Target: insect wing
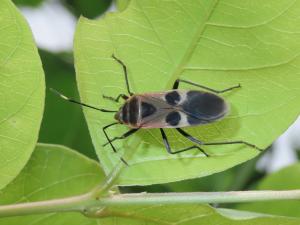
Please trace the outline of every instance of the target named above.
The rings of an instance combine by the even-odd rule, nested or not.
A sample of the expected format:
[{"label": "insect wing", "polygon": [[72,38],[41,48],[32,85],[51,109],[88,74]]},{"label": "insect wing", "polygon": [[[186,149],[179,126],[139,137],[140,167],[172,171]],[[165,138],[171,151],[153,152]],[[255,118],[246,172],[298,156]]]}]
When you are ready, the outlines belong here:
[{"label": "insect wing", "polygon": [[191,126],[196,125],[208,123],[218,120],[224,117],[228,113],[229,108],[227,104],[224,99],[217,95],[212,93],[199,91],[186,91],[186,98],[181,105],[181,111],[187,115],[187,121]]},{"label": "insect wing", "polygon": [[151,116],[145,117],[142,120],[141,127],[148,128],[169,128],[191,126],[199,125],[209,123],[215,121],[224,117],[228,111],[228,107],[225,101],[220,97],[214,94],[206,92],[198,91],[182,91],[172,90],[172,91],[157,93],[150,93],[141,95],[142,102],[153,106],[156,110]]}]

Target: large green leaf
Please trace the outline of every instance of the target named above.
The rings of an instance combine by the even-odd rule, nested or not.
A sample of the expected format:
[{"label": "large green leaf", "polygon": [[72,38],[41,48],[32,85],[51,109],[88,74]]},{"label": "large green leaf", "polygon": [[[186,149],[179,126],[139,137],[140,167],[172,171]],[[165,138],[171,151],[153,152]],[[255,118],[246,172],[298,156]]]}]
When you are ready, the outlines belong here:
[{"label": "large green leaf", "polygon": [[[85,157],[82,155],[63,146],[55,145],[39,144],[33,154],[28,163],[17,178],[4,189],[0,193],[0,205],[24,202],[28,202],[66,197],[86,193],[103,180],[104,175],[98,163]],[[47,214],[35,216],[26,216],[22,217],[22,223],[20,223],[20,217],[4,218],[0,220],[0,225],[7,225],[50,224],[66,224],[79,225],[86,224],[87,219],[78,213],[62,214],[55,214]]]},{"label": "large green leaf", "polygon": [[21,170],[29,158],[33,150],[36,143],[44,106],[44,78],[41,63],[28,25],[12,3],[8,0],[1,0],[0,3],[0,100],[1,104],[0,109],[0,189],[12,180]]},{"label": "large green leaf", "polygon": [[[300,163],[293,165],[283,169],[275,173],[268,176],[257,185],[256,190],[287,190],[300,189]],[[300,217],[300,213],[299,210],[300,206],[300,202],[295,200],[296,201],[264,202],[238,204],[235,208],[239,209],[259,212],[287,216]]]},{"label": "large green leaf", "polygon": [[[184,78],[215,89],[224,89],[240,83],[242,88],[223,95],[231,105],[231,113],[226,119],[209,125],[185,129],[200,140],[207,141],[244,140],[265,148],[273,142],[295,119],[299,113],[300,89],[299,73],[300,69],[299,53],[300,49],[300,1],[289,0],[260,1],[214,0],[188,1],[172,0],[132,0],[123,12],[110,14],[103,19],[96,21],[80,18],[75,37],[75,60],[78,85],[82,101],[89,104],[110,109],[116,109],[121,106],[101,98],[102,94],[113,96],[126,92],[123,72],[121,66],[110,57],[113,53],[128,66],[129,80],[134,93],[169,90],[177,77]],[[172,156],[166,153],[158,130],[142,130],[126,140],[119,140],[115,142],[119,154],[113,154],[109,146],[104,149],[102,146],[106,141],[101,129],[104,125],[114,122],[113,115],[86,109],[85,114],[95,148],[106,173],[110,171],[125,151],[135,151],[134,156],[126,161],[131,165],[124,169],[118,184],[124,185],[161,183],[204,176],[223,170],[250,159],[258,154],[256,150],[240,145],[204,147],[212,157],[207,158],[195,150]],[[193,144],[169,129],[167,133],[173,148],[177,149]],[[118,136],[127,130],[126,126],[118,125],[108,131],[111,137]],[[180,88],[189,89],[194,87],[184,85]]]}]

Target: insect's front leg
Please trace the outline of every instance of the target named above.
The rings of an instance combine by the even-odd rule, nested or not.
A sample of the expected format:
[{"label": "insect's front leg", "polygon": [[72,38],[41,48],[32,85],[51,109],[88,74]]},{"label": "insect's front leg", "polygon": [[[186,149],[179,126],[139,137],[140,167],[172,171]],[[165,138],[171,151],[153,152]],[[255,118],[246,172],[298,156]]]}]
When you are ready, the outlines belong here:
[{"label": "insect's front leg", "polygon": [[209,157],[209,156],[204,150],[199,147],[200,146],[195,145],[181,149],[180,150],[172,151],[171,147],[169,143],[166,135],[163,129],[161,127],[160,129],[161,133],[164,144],[168,153],[171,154],[176,154],[184,152],[190,150],[194,149],[198,149],[200,151],[207,157]]},{"label": "insect's front leg", "polygon": [[173,89],[178,89],[179,84],[180,82],[189,84],[194,86],[199,87],[206,90],[210,91],[214,93],[219,94],[229,91],[233,90],[234,89],[239,88],[242,86],[239,84],[222,90],[218,90],[207,87],[190,81],[181,79],[176,79],[173,85]]},{"label": "insect's front leg", "polygon": [[[105,126],[102,128],[103,132],[104,133],[106,138],[108,142],[106,143],[109,143],[114,152],[116,153],[117,151],[112,143],[112,142],[108,136],[107,131],[106,133],[106,129],[112,126],[119,124],[120,123],[116,122]],[[120,160],[126,165],[129,166],[125,159],[121,157],[120,156]]]},{"label": "insect's front leg", "polygon": [[243,144],[250,147],[255,149],[261,152],[262,151],[264,150],[253,144],[249,143],[245,141],[233,141],[215,142],[203,142],[195,138],[183,130],[179,128],[176,128],[177,131],[182,135],[193,142],[198,144],[201,145],[222,145],[239,144]]},{"label": "insect's front leg", "polygon": [[135,133],[135,132],[139,130],[139,128],[135,129],[132,129],[126,132],[122,135],[117,137],[115,137],[109,140],[104,144],[101,146],[106,146],[108,144],[112,144],[112,142],[114,142],[116,140],[120,139],[124,139],[130,136]]},{"label": "insect's front leg", "polygon": [[125,64],[113,54],[112,57],[112,58],[122,66],[125,78],[125,82],[128,94],[131,96],[134,94],[131,92],[129,83],[128,79],[127,68]]},{"label": "insect's front leg", "polygon": [[127,95],[123,94],[119,94],[117,97],[113,97],[104,95],[101,96],[105,99],[107,99],[115,102],[119,102],[120,98],[125,99],[123,100],[127,100],[129,97]]},{"label": "insect's front leg", "polygon": [[112,144],[110,139],[106,131],[106,129],[112,126],[119,124],[120,123],[117,122],[110,124],[103,127],[102,129],[105,136],[108,142],[106,143],[108,143],[112,146],[111,147],[115,153],[117,152],[113,144]]}]

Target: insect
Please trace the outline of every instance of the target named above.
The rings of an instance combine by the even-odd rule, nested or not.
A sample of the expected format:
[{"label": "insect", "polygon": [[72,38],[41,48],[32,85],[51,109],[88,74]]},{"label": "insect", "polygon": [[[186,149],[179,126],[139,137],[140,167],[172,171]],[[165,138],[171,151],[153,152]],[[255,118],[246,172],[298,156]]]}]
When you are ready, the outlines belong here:
[{"label": "insect", "polygon": [[[216,90],[187,80],[179,79],[175,80],[172,90],[159,92],[136,94],[131,92],[128,78],[127,69],[124,63],[112,54],[113,59],[122,66],[125,78],[125,82],[128,95],[124,94],[120,94],[116,97],[112,97],[103,95],[103,98],[117,102],[122,98],[125,102],[118,110],[110,110],[96,107],[71,99],[52,89],[52,91],[56,92],[59,96],[68,101],[103,112],[110,113],[115,113],[114,118],[116,122],[106,125],[102,129],[107,141],[103,146],[110,145],[113,151],[118,152],[113,144],[117,140],[124,139],[132,135],[141,129],[146,129],[159,128],[164,145],[168,153],[173,154],[181,153],[189,150],[196,149],[203,153],[206,156],[210,156],[199,146],[212,145],[225,145],[240,144],[249,146],[259,151],[264,151],[255,145],[242,140],[217,142],[204,142],[194,137],[182,129],[182,127],[196,126],[214,122],[225,117],[229,110],[228,103],[218,95],[242,87],[238,85],[221,90]],[[191,146],[180,149],[173,150],[170,145],[164,129],[173,128],[181,135],[191,141]],[[110,127],[121,124],[128,126],[130,130],[120,136],[111,138],[108,136],[107,129]],[[180,83],[185,83],[204,90],[179,90],[178,88]],[[122,157],[121,159],[124,163],[128,165]]]}]

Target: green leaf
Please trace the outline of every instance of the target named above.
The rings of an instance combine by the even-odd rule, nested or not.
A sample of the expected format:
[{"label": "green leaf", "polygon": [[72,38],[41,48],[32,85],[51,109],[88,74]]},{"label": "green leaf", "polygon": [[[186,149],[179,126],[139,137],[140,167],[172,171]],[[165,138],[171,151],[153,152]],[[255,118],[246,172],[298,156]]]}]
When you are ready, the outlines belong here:
[{"label": "green leaf", "polygon": [[[266,149],[295,119],[299,115],[300,85],[299,73],[300,63],[299,57],[300,45],[300,2],[292,0],[274,0],[271,5],[268,1],[204,0],[200,2],[192,0],[182,1],[178,0],[162,1],[132,0],[126,10],[120,13],[109,14],[103,19],[96,21],[80,18],[75,37],[75,62],[80,95],[83,102],[108,109],[118,109],[119,105],[101,98],[102,94],[113,96],[126,92],[123,72],[121,66],[110,57],[113,53],[127,65],[132,90],[136,93],[169,90],[176,78],[184,78],[215,89],[224,89],[240,83],[243,88],[221,95],[231,104],[231,113],[223,120],[212,124],[185,129],[190,133],[205,142],[232,140],[245,140]],[[85,114],[94,145],[105,172],[109,173],[125,151],[135,151],[134,157],[127,159],[130,166],[124,169],[119,181],[120,185],[140,185],[169,182],[205,176],[227,169],[252,158],[259,154],[256,150],[241,145],[211,146],[202,147],[212,156],[208,159],[196,150],[170,156],[166,151],[158,129],[142,130],[125,140],[118,140],[114,142],[119,154],[114,154],[108,145],[103,149],[102,145],[107,141],[101,131],[102,126],[115,122],[112,114],[85,109]],[[173,149],[191,146],[191,142],[182,137],[172,129],[168,129],[167,133]],[[119,136],[128,129],[123,124],[108,129],[109,137]],[[193,89],[196,88],[184,84],[181,89]]]},{"label": "green leaf", "polygon": [[[91,190],[94,186],[98,184],[104,179],[104,175],[99,165],[99,164],[68,148],[58,145],[38,144],[38,145],[28,163],[17,178],[4,189],[1,191],[0,198],[0,205],[24,202],[29,202],[59,198],[82,194]],[[86,224],[87,218],[78,213],[60,214],[51,213],[53,214],[47,214],[35,216],[26,216],[22,217],[22,224],[33,224],[38,223],[39,225],[44,224],[66,224],[66,220],[68,224],[77,225]],[[0,219],[0,225],[20,225],[20,217],[13,217],[11,218],[4,218]]]},{"label": "green leaf", "polygon": [[0,155],[0,189],[10,182],[20,171],[28,160],[36,144],[44,106],[44,79],[42,67],[38,53],[34,43],[30,29],[24,19],[12,3],[8,0],[2,0],[0,3],[0,94]]},{"label": "green leaf", "polygon": [[[300,220],[292,218],[276,217],[265,215],[226,209],[214,209],[207,205],[196,204],[188,205],[177,205],[133,206],[116,206],[108,207],[99,213],[99,219],[85,217],[79,213],[56,213],[5,218],[0,218],[0,225],[20,225],[20,219],[22,224],[57,225],[69,224],[76,225],[88,224],[91,225],[101,224],[105,225],[116,224],[124,225],[143,224],[176,224],[184,225],[191,224],[208,225],[212,224],[237,225],[273,225],[274,223],[284,225],[298,225]],[[16,203],[38,201],[83,194],[90,190],[104,178],[104,174],[97,163],[65,147],[56,145],[39,144],[25,168],[15,180],[0,192],[0,205]]]},{"label": "green leaf", "polygon": [[[287,167],[275,173],[268,176],[259,183],[256,188],[258,190],[287,190],[300,189],[300,182],[299,178],[300,174],[300,163]],[[300,206],[300,202],[295,200],[296,201],[278,201],[266,202],[248,203],[238,204],[235,208],[239,209],[252,211],[265,213],[277,215],[287,216],[300,217],[299,210]]]},{"label": "green leaf", "polygon": [[126,9],[130,2],[130,0],[117,0],[115,1],[116,3],[116,8],[119,10],[117,11],[122,11]]}]

